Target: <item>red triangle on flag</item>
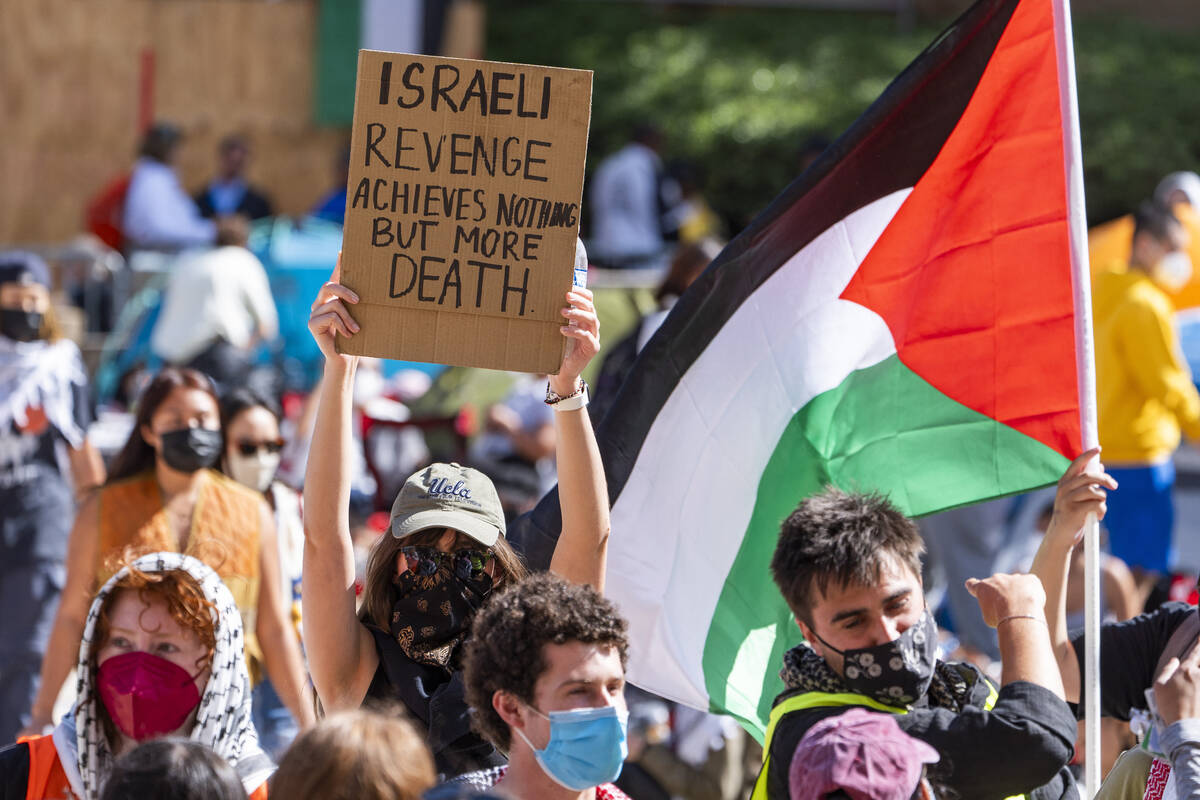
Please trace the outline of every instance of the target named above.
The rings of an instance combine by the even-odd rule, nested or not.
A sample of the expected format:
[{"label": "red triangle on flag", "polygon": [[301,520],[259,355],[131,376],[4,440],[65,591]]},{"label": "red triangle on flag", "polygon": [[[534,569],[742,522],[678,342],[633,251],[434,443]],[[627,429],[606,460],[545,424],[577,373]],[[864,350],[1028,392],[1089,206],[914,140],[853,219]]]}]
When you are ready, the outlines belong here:
[{"label": "red triangle on flag", "polygon": [[900,360],[947,396],[1032,437],[1069,458],[1080,452],[1078,388],[1074,371],[1063,366],[1075,364],[1074,314],[1069,251],[1063,137],[1052,9],[1049,0],[1021,0],[955,129],[841,295],[882,315],[894,336]]}]

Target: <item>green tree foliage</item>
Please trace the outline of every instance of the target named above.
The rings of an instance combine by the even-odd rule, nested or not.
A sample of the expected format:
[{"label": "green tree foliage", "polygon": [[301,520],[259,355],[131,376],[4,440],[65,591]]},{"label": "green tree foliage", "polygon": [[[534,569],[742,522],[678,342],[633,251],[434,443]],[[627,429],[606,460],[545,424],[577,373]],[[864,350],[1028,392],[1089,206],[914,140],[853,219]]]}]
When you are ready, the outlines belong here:
[{"label": "green tree foliage", "polygon": [[1197,30],[1171,30],[1150,26],[1131,19],[1098,18],[1082,20],[1076,28],[1077,70],[1086,189],[1090,222],[1097,223],[1128,212],[1149,195],[1164,175],[1179,170],[1200,171],[1200,103],[1196,100],[1200,77],[1200,41]]},{"label": "green tree foliage", "polygon": [[[892,15],[765,8],[669,7],[576,0],[552,2],[495,2],[489,5],[488,58],[595,70],[589,169],[622,144],[636,122],[654,120],[666,132],[665,157],[691,160],[702,168],[708,201],[735,229],[746,223],[799,173],[798,149],[814,133],[835,139],[937,34],[943,25],[926,22],[909,32],[900,32]],[[1127,212],[1169,171],[1200,168],[1200,104],[1193,100],[1200,78],[1195,32],[1165,30],[1122,18],[1086,18],[1075,23],[1089,217],[1093,223]]]}]

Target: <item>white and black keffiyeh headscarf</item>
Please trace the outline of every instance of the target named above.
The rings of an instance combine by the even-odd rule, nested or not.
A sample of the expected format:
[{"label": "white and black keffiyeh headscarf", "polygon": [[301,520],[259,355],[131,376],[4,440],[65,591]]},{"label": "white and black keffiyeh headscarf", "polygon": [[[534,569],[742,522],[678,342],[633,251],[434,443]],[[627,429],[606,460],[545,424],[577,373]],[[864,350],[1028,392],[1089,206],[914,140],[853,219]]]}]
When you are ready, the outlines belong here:
[{"label": "white and black keffiyeh headscarf", "polygon": [[[249,794],[273,772],[274,766],[259,746],[252,722],[250,681],[245,663],[243,633],[240,615],[230,592],[213,570],[193,557],[177,553],[160,552],[142,556],[132,563],[134,568],[147,573],[181,570],[192,576],[200,586],[207,600],[215,606],[216,640],[209,679],[197,709],[196,721],[189,738],[209,746],[236,768]],[[79,654],[76,706],[55,732],[54,739],[64,768],[75,792],[84,800],[97,800],[114,758],[102,722],[104,712],[94,685],[91,657],[99,612],[115,584],[129,573],[129,568],[124,568],[112,576],[94,598],[87,618]],[[77,756],[73,764],[65,757],[64,746],[71,747]]]}]

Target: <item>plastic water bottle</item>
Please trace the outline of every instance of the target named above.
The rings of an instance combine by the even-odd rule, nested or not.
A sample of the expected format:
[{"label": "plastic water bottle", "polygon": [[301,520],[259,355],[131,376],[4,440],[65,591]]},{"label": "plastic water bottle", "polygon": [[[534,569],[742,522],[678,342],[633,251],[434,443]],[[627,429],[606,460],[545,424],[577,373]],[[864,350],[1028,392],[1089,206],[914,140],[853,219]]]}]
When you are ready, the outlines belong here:
[{"label": "plastic water bottle", "polygon": [[587,284],[588,260],[586,250],[581,240],[577,238],[575,257],[574,263],[573,286],[577,288],[586,288]]}]

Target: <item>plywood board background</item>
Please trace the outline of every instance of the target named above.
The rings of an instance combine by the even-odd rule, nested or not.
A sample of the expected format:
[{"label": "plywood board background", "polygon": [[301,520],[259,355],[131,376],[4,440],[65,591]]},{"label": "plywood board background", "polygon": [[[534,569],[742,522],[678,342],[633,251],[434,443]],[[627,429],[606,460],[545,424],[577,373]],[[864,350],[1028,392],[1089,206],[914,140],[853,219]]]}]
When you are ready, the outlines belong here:
[{"label": "plywood board background", "polygon": [[3,122],[0,154],[0,243],[61,241],[79,233],[85,201],[132,164],[138,142],[139,84],[142,53],[151,50],[154,60],[153,116],[179,124],[187,135],[178,165],[185,186],[194,191],[211,175],[218,139],[234,131],[248,136],[254,151],[249,171],[251,180],[267,189],[280,213],[304,213],[340,179],[335,163],[349,132],[344,129],[324,129],[313,126],[311,108],[316,7],[312,0],[284,0],[270,3],[242,0],[3,0],[0,4],[0,118]]}]

